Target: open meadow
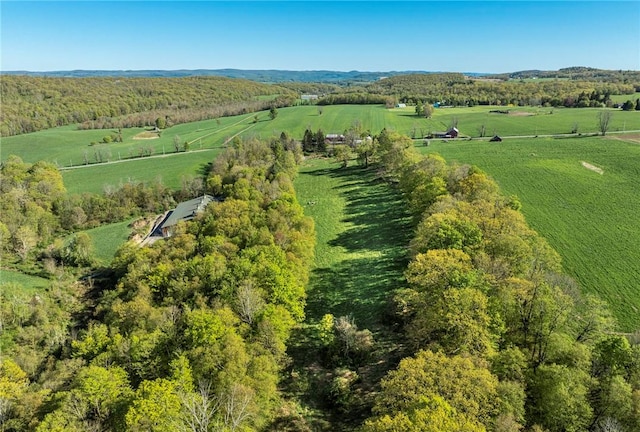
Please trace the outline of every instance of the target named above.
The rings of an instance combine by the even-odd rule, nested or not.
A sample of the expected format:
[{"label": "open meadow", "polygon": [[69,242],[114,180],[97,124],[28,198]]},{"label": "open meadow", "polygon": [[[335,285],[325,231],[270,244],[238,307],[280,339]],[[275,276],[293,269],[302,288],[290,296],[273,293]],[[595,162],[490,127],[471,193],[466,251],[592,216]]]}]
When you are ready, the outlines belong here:
[{"label": "open meadow", "polygon": [[626,331],[637,330],[640,316],[640,294],[638,282],[640,278],[640,219],[638,212],[638,191],[640,187],[640,144],[621,138],[598,137],[561,139],[511,139],[498,143],[474,141],[444,142],[434,139],[428,147],[418,147],[424,153],[439,153],[450,162],[474,164],[486,172],[498,182],[505,195],[516,194],[522,203],[522,210],[529,224],[550,242],[562,257],[565,270],[588,292],[596,293],[610,304],[614,313]]},{"label": "open meadow", "polygon": [[315,426],[313,430],[352,430],[354,424],[361,422],[366,410],[353,409],[332,418],[328,417],[324,404],[319,376],[331,376],[332,371],[324,369],[322,373],[318,373],[318,360],[327,354],[316,348],[317,340],[312,335],[325,314],[332,314],[334,318],[349,317],[359,329],[370,329],[377,348],[370,355],[372,367],[363,367],[357,371],[362,382],[378,382],[388,370],[395,367],[399,359],[398,334],[390,331],[389,323],[382,322],[387,312],[388,299],[393,291],[405,286],[403,274],[408,262],[406,246],[411,238],[410,219],[406,212],[399,194],[385,182],[378,179],[374,170],[366,170],[355,164],[345,169],[333,160],[310,158],[304,162],[294,183],[298,199],[306,215],[314,218],[316,233],[315,264],[307,288],[306,323],[294,331],[288,350],[293,362],[291,376],[306,377],[310,387],[319,391],[300,391],[300,386],[285,386],[287,396],[298,400],[303,407],[306,419]]},{"label": "open meadow", "polygon": [[411,237],[410,218],[403,208],[401,196],[383,181],[376,179],[375,172],[354,164],[343,170],[338,163],[325,159],[310,159],[305,162],[295,183],[298,199],[305,209],[305,214],[314,218],[317,238],[315,265],[308,290],[308,300],[307,313],[313,322],[319,320],[325,312],[336,316],[351,315],[359,326],[370,328],[380,326],[374,318],[382,316],[388,294],[403,284],[403,271],[407,264],[406,247]]},{"label": "open meadow", "polygon": [[100,226],[84,231],[90,236],[95,247],[95,257],[100,265],[108,266],[110,263],[119,247],[128,240],[131,230],[130,225],[133,219],[124,221]]},{"label": "open meadow", "polygon": [[62,171],[65,187],[69,193],[102,193],[106,186],[117,186],[131,181],[136,182],[149,182],[157,180],[161,180],[163,184],[173,189],[179,189],[183,178],[193,177],[204,174],[208,168],[208,164],[214,160],[220,149],[205,149],[201,151],[185,152],[169,155],[128,160],[115,163],[90,165]]}]

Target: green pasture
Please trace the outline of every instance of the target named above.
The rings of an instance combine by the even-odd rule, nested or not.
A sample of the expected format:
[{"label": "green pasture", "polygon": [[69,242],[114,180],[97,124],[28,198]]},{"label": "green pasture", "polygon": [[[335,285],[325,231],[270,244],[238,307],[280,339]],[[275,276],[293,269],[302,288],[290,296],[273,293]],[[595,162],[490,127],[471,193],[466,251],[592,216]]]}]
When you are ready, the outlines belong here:
[{"label": "green pasture", "polygon": [[[26,162],[32,163],[41,160],[53,162],[61,167],[65,167],[96,163],[96,153],[103,152],[103,160],[115,161],[139,156],[141,149],[152,149],[152,155],[170,154],[175,153],[174,140],[177,135],[181,144],[189,142],[190,150],[194,150],[218,147],[236,133],[252,124],[253,115],[243,115],[176,125],[162,131],[158,139],[134,139],[137,135],[151,128],[138,128],[122,129],[123,142],[104,144],[99,142],[106,136],[118,131],[110,129],[90,130],[78,130],[76,125],[55,128],[28,134],[2,138],[1,159],[5,159],[11,154],[19,156]],[[97,141],[95,145],[90,144]]]},{"label": "green pasture", "polygon": [[105,186],[117,186],[131,181],[138,182],[148,182],[160,179],[164,185],[174,189],[180,188],[183,178],[192,177],[206,173],[209,164],[214,160],[220,149],[210,149],[202,151],[197,151],[168,155],[164,157],[155,157],[143,158],[109,164],[90,165],[68,170],[62,172],[65,187],[69,193],[81,193],[85,192],[100,193],[104,191]]},{"label": "green pasture", "polygon": [[[122,129],[123,143],[90,145],[117,131],[108,129],[102,130],[78,130],[76,126],[66,126],[2,139],[1,154],[2,160],[11,154],[19,155],[26,163],[47,160],[63,167],[96,163],[96,154],[102,152],[104,160],[120,160],[138,156],[141,150],[151,150],[154,155],[175,153],[174,140],[178,136],[180,143],[188,142],[191,150],[218,148],[237,135],[269,138],[286,130],[293,138],[301,139],[306,128],[315,131],[321,129],[326,133],[341,133],[356,124],[376,135],[384,127],[417,138],[432,132],[444,131],[456,122],[461,133],[467,136],[479,136],[483,124],[487,136],[495,134],[508,136],[569,134],[577,125],[578,133],[593,133],[598,131],[598,114],[602,109],[581,108],[501,107],[485,106],[435,109],[431,120],[415,116],[413,107],[387,109],[381,105],[338,105],[334,106],[298,106],[279,109],[277,117],[272,121],[266,111],[238,116],[175,125],[162,131],[159,139],[133,139],[146,129],[140,128]],[[613,114],[610,131],[640,130],[640,112],[623,112],[619,110],[610,110]],[[509,114],[491,113],[496,110],[509,111]]]},{"label": "green pasture", "polygon": [[[447,108],[439,108],[434,110],[433,118],[423,121],[431,131],[444,131],[456,121],[461,135],[475,137],[479,137],[484,124],[485,136],[492,136],[496,134],[503,136],[528,136],[569,134],[577,127],[577,133],[588,134],[599,132],[598,124],[598,113],[606,109],[583,108],[502,107],[483,107]],[[640,130],[640,112],[624,112],[620,110],[607,109],[612,113],[609,132],[617,132],[635,130]],[[492,111],[508,111],[508,114],[497,113]]]},{"label": "green pasture", "polygon": [[[338,105],[334,106],[298,106],[279,109],[277,117],[272,121],[266,111],[238,116],[176,125],[164,130],[159,139],[137,140],[132,138],[145,130],[140,128],[122,129],[123,142],[90,146],[91,143],[114,131],[106,130],[79,131],[74,125],[19,136],[2,138],[1,155],[4,160],[9,154],[16,154],[28,162],[47,160],[63,168],[80,165],[86,168],[64,171],[65,184],[70,192],[101,192],[105,184],[114,185],[131,180],[148,181],[160,177],[170,187],[179,187],[182,176],[199,174],[203,163],[209,162],[234,136],[268,138],[286,131],[294,139],[301,139],[306,129],[316,130],[321,129],[326,133],[341,133],[355,125],[374,134],[385,128],[418,138],[435,131],[444,131],[455,122],[463,135],[478,136],[484,124],[487,137],[496,134],[503,136],[525,136],[567,134],[577,127],[579,133],[589,134],[597,132],[597,116],[601,109],[578,109],[523,107],[492,107],[436,108],[431,119],[415,117],[413,107],[387,109],[381,105]],[[640,112],[612,110],[611,131],[640,130]],[[181,143],[190,142],[189,152],[175,152],[173,139],[177,136]],[[127,159],[138,154],[142,148],[152,148],[152,157]],[[112,164],[95,164],[95,154],[101,151]],[[508,110],[509,114],[490,113],[493,110]],[[210,150],[199,154],[196,150]],[[90,165],[84,165],[86,157]]]},{"label": "green pasture", "polygon": [[131,229],[129,226],[133,219],[130,220],[101,226],[84,231],[91,237],[94,247],[94,255],[100,264],[105,265],[109,265],[119,247],[128,240]]},{"label": "green pasture", "polygon": [[336,316],[351,315],[360,328],[378,329],[388,295],[403,284],[403,272],[407,265],[406,248],[412,234],[410,219],[406,213],[400,196],[385,183],[377,179],[374,172],[354,165],[343,170],[337,164],[328,160],[312,159],[305,162],[295,183],[296,191],[299,201],[304,207],[306,215],[314,218],[317,238],[315,266],[308,289],[307,314],[310,321],[315,322],[328,312]]},{"label": "green pasture", "polygon": [[640,99],[640,92],[637,92],[633,94],[621,95],[611,95],[610,98],[614,103],[623,103],[629,100],[634,101],[634,102],[638,99]]},{"label": "green pasture", "polygon": [[[607,300],[624,330],[631,331],[640,329],[640,223],[638,193],[640,186],[640,145],[632,140],[624,141],[622,135],[615,138],[599,137],[560,139],[545,138],[529,139],[511,139],[498,143],[474,141],[444,142],[435,139],[428,147],[419,147],[422,152],[439,153],[450,162],[470,163],[479,167],[496,179],[504,194],[518,196],[523,206],[522,210],[529,224],[544,237],[561,254],[566,272],[577,280],[586,291],[594,293]],[[581,163],[586,162],[603,170],[603,175],[586,168]]]},{"label": "green pasture", "polygon": [[32,292],[38,289],[43,289],[49,286],[50,281],[44,278],[27,274],[12,270],[0,269],[0,292],[3,296],[8,297],[19,294]]},{"label": "green pasture", "polygon": [[[334,106],[304,106],[281,108],[275,120],[269,120],[267,113],[258,113],[258,121],[241,135],[268,138],[286,130],[293,138],[301,139],[306,129],[316,130],[322,129],[324,133],[341,133],[358,123],[363,130],[367,130],[374,134],[385,128],[394,130],[412,137],[419,138],[434,132],[445,131],[455,124],[464,136],[479,137],[483,124],[486,136],[500,135],[514,136],[556,135],[569,134],[576,128],[578,133],[590,134],[599,132],[598,123],[598,114],[606,109],[580,108],[505,107],[490,106],[435,108],[431,119],[416,117],[414,106],[388,109],[381,105],[338,105]],[[608,109],[612,114],[609,132],[619,132],[633,130],[640,130],[640,115],[636,112],[624,112],[620,110]],[[507,114],[490,111],[507,111]]]}]

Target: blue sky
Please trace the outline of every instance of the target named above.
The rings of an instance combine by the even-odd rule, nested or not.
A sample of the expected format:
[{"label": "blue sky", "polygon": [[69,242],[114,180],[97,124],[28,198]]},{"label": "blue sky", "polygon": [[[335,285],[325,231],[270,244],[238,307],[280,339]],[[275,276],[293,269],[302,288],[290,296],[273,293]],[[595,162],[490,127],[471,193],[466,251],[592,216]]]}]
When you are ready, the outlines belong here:
[{"label": "blue sky", "polygon": [[40,71],[83,69],[117,70],[218,68],[365,71],[416,70],[470,72],[505,72],[529,69],[551,70],[571,66],[587,66],[611,69],[640,69],[640,2],[576,1],[514,1],[445,1],[274,2],[270,1],[250,2],[174,2],[170,1],[114,2],[59,2],[1,1],[0,6],[0,69]]}]

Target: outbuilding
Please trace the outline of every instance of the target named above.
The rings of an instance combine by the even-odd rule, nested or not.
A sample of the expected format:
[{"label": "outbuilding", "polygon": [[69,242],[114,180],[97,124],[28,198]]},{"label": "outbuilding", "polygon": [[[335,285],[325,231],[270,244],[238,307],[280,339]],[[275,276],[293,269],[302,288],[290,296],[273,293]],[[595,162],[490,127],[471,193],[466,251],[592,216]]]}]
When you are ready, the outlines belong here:
[{"label": "outbuilding", "polygon": [[429,138],[457,138],[459,134],[459,130],[455,127],[452,128],[445,132],[434,132],[432,137]]}]

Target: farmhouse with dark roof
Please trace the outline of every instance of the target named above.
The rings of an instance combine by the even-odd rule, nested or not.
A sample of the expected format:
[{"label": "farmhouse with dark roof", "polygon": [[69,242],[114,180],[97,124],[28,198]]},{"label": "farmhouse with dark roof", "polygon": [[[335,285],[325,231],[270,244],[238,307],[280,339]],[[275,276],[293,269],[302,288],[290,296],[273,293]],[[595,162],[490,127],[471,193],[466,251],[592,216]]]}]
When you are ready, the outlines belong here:
[{"label": "farmhouse with dark roof", "polygon": [[162,234],[162,237],[169,237],[172,235],[175,225],[182,221],[188,221],[193,219],[204,210],[206,206],[214,200],[213,196],[204,194],[206,195],[187,201],[181,203],[172,211],[168,215],[162,223],[159,228]]}]

